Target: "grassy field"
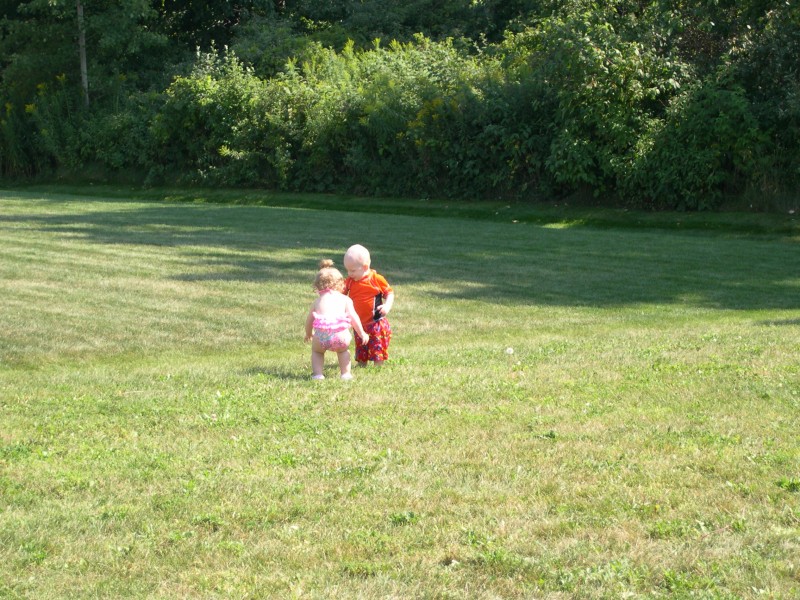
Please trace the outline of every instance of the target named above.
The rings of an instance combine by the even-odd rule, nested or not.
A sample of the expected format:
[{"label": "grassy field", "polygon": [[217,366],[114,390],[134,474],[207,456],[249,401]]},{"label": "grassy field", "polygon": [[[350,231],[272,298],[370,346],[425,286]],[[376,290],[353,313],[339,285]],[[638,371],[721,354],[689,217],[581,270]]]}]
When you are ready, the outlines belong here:
[{"label": "grassy field", "polygon": [[[0,598],[798,598],[800,591],[800,231],[792,217],[655,215],[527,209],[479,204],[447,214],[447,205],[383,215],[355,201],[321,197],[274,199],[261,206],[214,203],[166,194],[33,191],[0,192]],[[304,316],[313,297],[311,283],[319,258],[336,259],[355,241],[372,249],[373,264],[396,287],[391,365],[356,371],[354,381],[310,381],[310,350],[302,341]]]}]

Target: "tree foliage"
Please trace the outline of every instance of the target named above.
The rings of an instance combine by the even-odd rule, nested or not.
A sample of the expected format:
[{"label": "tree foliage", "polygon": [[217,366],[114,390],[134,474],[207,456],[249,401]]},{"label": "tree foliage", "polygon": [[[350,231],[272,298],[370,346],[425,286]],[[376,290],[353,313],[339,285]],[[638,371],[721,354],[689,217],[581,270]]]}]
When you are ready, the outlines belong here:
[{"label": "tree foliage", "polygon": [[75,3],[70,0],[0,1],[0,174],[19,177],[92,168],[109,176],[125,172],[153,182],[169,179],[228,185],[254,185],[284,189],[389,194],[532,199],[577,194],[604,202],[654,208],[712,209],[729,196],[795,194],[800,180],[800,12],[794,0],[620,0],[602,3],[589,0],[246,0],[231,2],[183,0],[84,0],[91,108],[80,102]]}]

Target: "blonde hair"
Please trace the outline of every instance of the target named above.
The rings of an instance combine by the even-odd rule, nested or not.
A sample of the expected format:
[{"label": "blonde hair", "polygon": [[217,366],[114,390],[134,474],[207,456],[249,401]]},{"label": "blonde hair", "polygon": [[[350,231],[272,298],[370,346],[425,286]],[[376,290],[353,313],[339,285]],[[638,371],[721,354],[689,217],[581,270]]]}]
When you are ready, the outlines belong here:
[{"label": "blonde hair", "polygon": [[328,290],[343,291],[344,287],[344,279],[339,270],[334,267],[334,262],[329,259],[325,259],[319,262],[319,271],[316,276],[314,283],[314,288],[318,291]]},{"label": "blonde hair", "polygon": [[371,258],[368,249],[358,243],[349,247],[345,254],[345,260],[350,259],[362,266],[370,267],[371,263]]}]

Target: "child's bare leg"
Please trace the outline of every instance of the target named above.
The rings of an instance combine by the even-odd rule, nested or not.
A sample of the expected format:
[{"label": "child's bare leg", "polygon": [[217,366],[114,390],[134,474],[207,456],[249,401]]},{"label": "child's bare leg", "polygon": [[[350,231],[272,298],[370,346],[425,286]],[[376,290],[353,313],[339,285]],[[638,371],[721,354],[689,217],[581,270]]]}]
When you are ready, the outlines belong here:
[{"label": "child's bare leg", "polygon": [[315,338],[312,342],[312,355],[311,359],[312,365],[312,377],[319,379],[323,378],[324,358],[324,353],[325,351]]},{"label": "child's bare leg", "polygon": [[349,351],[350,350],[346,349],[338,353],[338,359],[341,375],[344,378],[348,378],[352,377],[351,370],[351,356]]}]

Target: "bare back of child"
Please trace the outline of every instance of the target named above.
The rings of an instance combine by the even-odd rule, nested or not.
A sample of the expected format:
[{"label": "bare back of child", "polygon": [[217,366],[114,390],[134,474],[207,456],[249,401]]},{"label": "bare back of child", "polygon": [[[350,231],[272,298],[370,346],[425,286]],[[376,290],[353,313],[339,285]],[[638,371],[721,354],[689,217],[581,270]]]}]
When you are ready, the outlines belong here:
[{"label": "bare back of child", "polygon": [[320,269],[315,279],[314,287],[319,295],[312,304],[306,320],[305,342],[312,341],[312,379],[324,379],[323,371],[325,351],[336,352],[340,369],[341,379],[352,379],[349,347],[352,337],[349,329],[353,326],[361,341],[369,340],[355,312],[352,300],[343,294],[344,280],[340,272],[334,268],[332,260],[323,260],[320,264]]}]

